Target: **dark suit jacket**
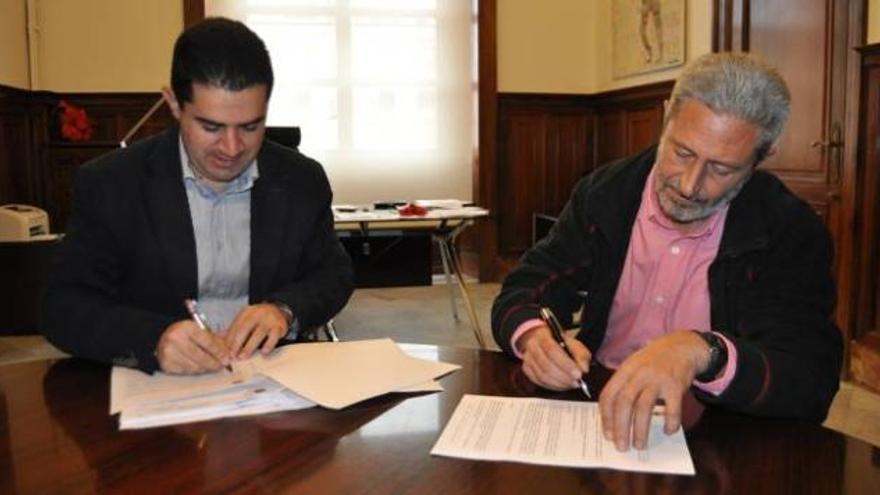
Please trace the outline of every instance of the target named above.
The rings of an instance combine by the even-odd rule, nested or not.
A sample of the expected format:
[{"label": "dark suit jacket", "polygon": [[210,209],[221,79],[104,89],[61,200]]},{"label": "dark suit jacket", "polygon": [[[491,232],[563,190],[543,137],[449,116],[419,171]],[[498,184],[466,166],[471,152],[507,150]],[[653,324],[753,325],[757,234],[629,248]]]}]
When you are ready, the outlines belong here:
[{"label": "dark suit jacket", "polygon": [[[62,247],[51,274],[41,311],[41,330],[55,346],[77,356],[139,368],[151,372],[159,368],[154,352],[161,333],[173,322],[188,318],[182,300],[197,297],[197,267],[195,241],[181,167],[177,127],[161,134],[99,158],[81,167],[76,177],[73,211]],[[288,304],[304,327],[323,324],[345,305],[353,289],[351,261],[335,236],[331,207],[332,193],[321,165],[296,151],[265,140],[258,157],[259,176],[251,192],[251,250],[249,292],[250,302],[277,301]]]}]

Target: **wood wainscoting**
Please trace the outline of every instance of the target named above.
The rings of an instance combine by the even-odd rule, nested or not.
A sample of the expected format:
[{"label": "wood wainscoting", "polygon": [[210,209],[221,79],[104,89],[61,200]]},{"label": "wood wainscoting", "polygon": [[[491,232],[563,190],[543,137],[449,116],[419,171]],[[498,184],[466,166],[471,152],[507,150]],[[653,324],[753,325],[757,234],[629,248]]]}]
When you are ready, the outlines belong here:
[{"label": "wood wainscoting", "polygon": [[498,225],[498,253],[503,266],[510,266],[531,244],[531,227],[534,214],[558,215],[578,180],[602,164],[640,151],[658,140],[662,126],[663,103],[671,92],[672,81],[590,95],[499,93],[498,117],[498,206],[494,210]]},{"label": "wood wainscoting", "polygon": [[[119,147],[119,142],[160,97],[160,93],[73,93],[33,92],[0,86],[0,204],[15,202],[29,204],[45,209],[49,214],[51,232],[63,232],[69,219],[75,173],[79,166]],[[61,99],[85,109],[93,124],[94,133],[91,140],[84,142],[70,142],[61,140],[57,118],[57,105]],[[134,141],[159,132],[175,122],[170,112],[164,104],[140,129],[129,141]]]},{"label": "wood wainscoting", "polygon": [[31,198],[34,187],[27,172],[28,164],[32,162],[32,147],[31,119],[28,96],[29,92],[5,86],[0,86],[0,204],[13,203],[26,203],[27,199]]}]

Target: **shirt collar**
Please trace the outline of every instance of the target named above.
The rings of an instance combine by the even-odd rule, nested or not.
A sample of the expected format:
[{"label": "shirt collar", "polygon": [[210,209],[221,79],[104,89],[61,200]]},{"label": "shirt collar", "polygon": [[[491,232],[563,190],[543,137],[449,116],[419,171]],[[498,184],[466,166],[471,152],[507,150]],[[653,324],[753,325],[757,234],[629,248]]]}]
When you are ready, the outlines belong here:
[{"label": "shirt collar", "polygon": [[688,232],[682,232],[675,223],[667,217],[660,207],[654,185],[656,170],[656,164],[652,168],[644,187],[639,215],[643,215],[654,224],[662,228],[669,230],[674,230],[681,233],[683,237],[699,238],[710,236],[718,227],[726,215],[729,205],[726,205],[714,213],[701,224],[696,230]]},{"label": "shirt collar", "polygon": [[[232,181],[227,189],[218,195],[224,195],[238,193],[250,190],[259,175],[256,157],[251,164],[237,177]],[[179,137],[179,151],[184,183],[189,182],[197,185],[204,189],[210,189],[195,173],[191,166],[189,156],[183,143],[182,137]]]}]

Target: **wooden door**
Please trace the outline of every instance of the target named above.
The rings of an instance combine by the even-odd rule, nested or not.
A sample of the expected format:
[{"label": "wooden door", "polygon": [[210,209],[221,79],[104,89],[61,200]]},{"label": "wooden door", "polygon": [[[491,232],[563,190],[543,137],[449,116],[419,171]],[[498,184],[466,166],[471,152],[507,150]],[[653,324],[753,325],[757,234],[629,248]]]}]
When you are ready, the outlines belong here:
[{"label": "wooden door", "polygon": [[791,116],[777,153],[760,166],[779,176],[792,190],[815,208],[827,225],[835,244],[835,272],[838,282],[838,308],[836,317],[848,343],[853,336],[857,304],[856,257],[854,213],[858,197],[856,187],[858,128],[859,58],[854,48],[864,42],[864,0],[716,0],[714,48],[719,51],[740,50],[758,53],[779,70],[788,83],[792,98]]},{"label": "wooden door", "polygon": [[836,52],[833,40],[836,11],[847,3],[830,0],[739,0],[719,2],[723,5],[733,5],[735,15],[730,21],[737,36],[720,41],[720,50],[744,50],[759,54],[780,71],[788,84],[792,98],[790,121],[780,141],[778,151],[760,166],[781,177],[792,190],[811,204],[824,219],[836,239],[840,227],[839,202],[844,114],[842,99],[846,54]]},{"label": "wooden door", "polygon": [[880,191],[880,44],[874,44],[864,51],[860,129],[861,152],[859,158],[857,195],[859,199],[855,217],[858,219],[855,238],[856,252],[853,282],[856,286],[855,308],[853,322],[850,367],[850,375],[853,380],[880,392],[880,253],[878,249],[880,242]]}]

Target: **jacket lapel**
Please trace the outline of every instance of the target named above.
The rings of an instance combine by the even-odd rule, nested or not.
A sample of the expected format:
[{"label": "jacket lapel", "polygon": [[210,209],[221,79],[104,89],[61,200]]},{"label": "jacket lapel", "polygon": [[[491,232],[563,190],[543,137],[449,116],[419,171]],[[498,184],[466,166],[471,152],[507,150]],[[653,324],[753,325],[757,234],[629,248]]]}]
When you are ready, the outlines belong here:
[{"label": "jacket lapel", "polygon": [[249,291],[251,302],[258,302],[268,291],[275,273],[277,269],[286,227],[289,204],[287,196],[289,194],[285,179],[278,165],[263,153],[258,156],[259,178],[254,182],[251,198],[251,251]]},{"label": "jacket lapel", "polygon": [[720,258],[737,256],[745,252],[761,249],[768,245],[769,239],[764,217],[766,212],[762,211],[762,201],[769,182],[767,174],[760,170],[754,172],[752,176],[730,205],[723,234],[719,248],[718,257]]},{"label": "jacket lapel", "polygon": [[165,261],[167,275],[172,287],[180,298],[197,297],[197,272],[196,249],[191,217],[185,189],[183,184],[177,128],[173,128],[164,134],[157,145],[146,157],[148,174],[145,186],[146,208],[159,250],[159,254]]},{"label": "jacket lapel", "polygon": [[588,209],[593,213],[613,252],[621,253],[618,261],[622,264],[630,239],[633,225],[639,209],[643,190],[656,158],[656,145],[633,158],[622,160],[606,167],[617,167],[617,170],[604,179],[615,184],[611,187],[597,188],[596,193],[592,197]]}]

